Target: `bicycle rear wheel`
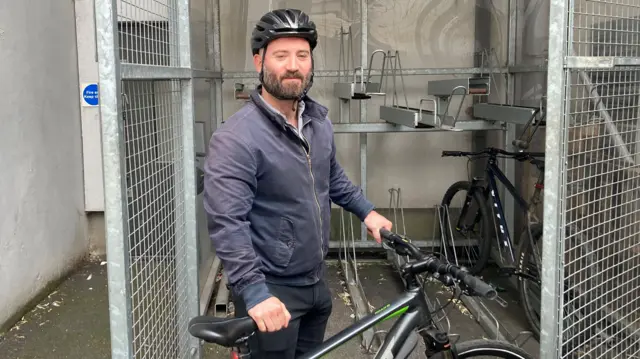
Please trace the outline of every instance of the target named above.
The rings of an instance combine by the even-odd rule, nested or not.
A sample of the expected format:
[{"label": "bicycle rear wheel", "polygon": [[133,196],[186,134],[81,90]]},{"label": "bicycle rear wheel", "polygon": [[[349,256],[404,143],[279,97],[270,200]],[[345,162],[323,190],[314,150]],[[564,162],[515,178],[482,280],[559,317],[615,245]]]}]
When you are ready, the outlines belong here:
[{"label": "bicycle rear wheel", "polygon": [[[445,194],[442,201],[443,213],[441,213],[443,237],[446,241],[447,260],[460,266],[464,266],[472,274],[476,275],[484,268],[490,256],[492,227],[492,218],[491,211],[487,204],[487,200],[483,194],[482,188],[472,191],[468,199],[471,183],[467,181],[460,181],[451,185]],[[466,213],[459,212],[457,208],[463,208],[467,206]],[[467,243],[475,240],[475,244]]]},{"label": "bicycle rear wheel", "polygon": [[[459,359],[484,357],[489,358],[516,359],[532,359],[535,357],[522,349],[506,342],[482,339],[477,339],[463,342],[454,345],[457,355]],[[438,353],[430,358],[444,359],[445,357],[443,353]]]},{"label": "bicycle rear wheel", "polygon": [[[517,260],[518,271],[525,274],[532,276],[538,280],[540,263],[536,263],[533,250],[535,249],[540,259],[542,252],[542,224],[535,224],[531,226],[531,233],[532,237],[529,241],[529,230],[525,228],[520,238],[519,242]],[[535,281],[522,277],[518,277],[518,288],[521,302],[528,322],[535,339],[539,340],[540,336],[541,290],[540,285]]]}]

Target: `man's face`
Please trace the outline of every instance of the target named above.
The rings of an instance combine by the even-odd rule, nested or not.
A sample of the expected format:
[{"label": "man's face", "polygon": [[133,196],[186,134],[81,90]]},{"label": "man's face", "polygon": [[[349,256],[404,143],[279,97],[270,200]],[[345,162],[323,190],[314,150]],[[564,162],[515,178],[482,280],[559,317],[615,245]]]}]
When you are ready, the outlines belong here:
[{"label": "man's face", "polygon": [[[309,83],[311,75],[312,62],[310,48],[309,44],[306,40],[298,38],[283,38],[272,41],[267,47],[264,58],[264,89],[272,95],[278,98],[292,100],[298,98]],[[257,71],[260,71],[262,58],[262,50],[259,54],[254,56],[254,61]]]}]

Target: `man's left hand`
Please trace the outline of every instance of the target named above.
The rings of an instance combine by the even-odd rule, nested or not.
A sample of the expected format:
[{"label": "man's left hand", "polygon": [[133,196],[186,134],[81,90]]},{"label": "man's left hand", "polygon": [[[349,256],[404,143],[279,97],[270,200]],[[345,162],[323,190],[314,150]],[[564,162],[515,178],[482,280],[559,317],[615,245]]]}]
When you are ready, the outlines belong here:
[{"label": "man's left hand", "polygon": [[364,221],[365,226],[367,227],[368,231],[375,239],[378,243],[382,242],[380,234],[380,229],[384,228],[391,231],[392,227],[392,223],[386,218],[375,211],[371,211],[367,216]]}]

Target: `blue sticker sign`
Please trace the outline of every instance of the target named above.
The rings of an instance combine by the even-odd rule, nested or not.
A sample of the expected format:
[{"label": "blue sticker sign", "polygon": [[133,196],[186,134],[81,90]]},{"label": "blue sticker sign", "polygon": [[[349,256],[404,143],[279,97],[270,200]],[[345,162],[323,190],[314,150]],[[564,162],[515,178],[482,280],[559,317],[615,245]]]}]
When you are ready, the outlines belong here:
[{"label": "blue sticker sign", "polygon": [[82,92],[83,106],[97,106],[99,103],[99,94],[98,85],[95,83],[90,83],[82,86]]}]

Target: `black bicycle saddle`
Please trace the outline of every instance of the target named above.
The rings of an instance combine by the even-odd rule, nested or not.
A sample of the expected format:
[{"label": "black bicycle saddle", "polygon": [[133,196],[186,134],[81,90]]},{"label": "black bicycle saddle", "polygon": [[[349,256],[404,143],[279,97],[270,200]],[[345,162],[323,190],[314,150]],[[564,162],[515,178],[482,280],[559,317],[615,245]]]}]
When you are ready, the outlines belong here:
[{"label": "black bicycle saddle", "polygon": [[189,325],[189,333],[194,336],[207,342],[229,347],[235,345],[238,340],[244,337],[247,337],[257,330],[257,326],[251,317],[231,318],[221,318],[210,316],[197,316],[190,320]]}]

